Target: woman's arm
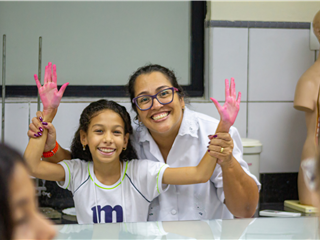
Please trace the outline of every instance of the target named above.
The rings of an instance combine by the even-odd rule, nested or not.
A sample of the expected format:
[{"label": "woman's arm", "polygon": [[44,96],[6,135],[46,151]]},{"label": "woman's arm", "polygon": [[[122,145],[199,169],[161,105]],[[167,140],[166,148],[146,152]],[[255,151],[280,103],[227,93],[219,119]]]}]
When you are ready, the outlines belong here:
[{"label": "woman's arm", "polygon": [[[225,203],[229,210],[234,216],[241,217],[252,217],[256,210],[259,198],[259,191],[256,183],[243,169],[239,163],[232,154],[233,148],[234,147],[233,140],[228,132],[235,119],[232,114],[228,114],[234,105],[225,105],[221,107],[216,100],[212,99],[218,110],[222,120],[222,127],[229,130],[227,131],[223,130],[221,135],[219,133],[217,138],[211,140],[211,143],[209,149],[210,150],[209,154],[213,157],[218,158],[217,163],[222,167],[223,186],[225,197]],[[235,98],[235,86],[234,79],[231,79],[231,86],[230,93],[226,82],[226,102]],[[236,135],[237,141],[241,141],[240,136]],[[238,103],[240,106],[240,101]]]},{"label": "woman's arm", "polygon": [[[209,154],[213,157],[217,158],[222,170],[223,183],[223,187],[225,196],[225,203],[229,210],[234,216],[239,217],[252,217],[256,210],[259,198],[259,192],[258,187],[256,183],[243,169],[240,164],[235,158],[232,154],[234,146],[234,141],[241,141],[240,137],[238,133],[232,138],[229,133],[219,133],[217,138],[213,139],[211,142],[210,149],[214,148],[217,150],[210,151]],[[223,152],[218,150],[222,147],[224,148]]]},{"label": "woman's arm", "polygon": [[225,195],[225,203],[229,210],[234,216],[239,217],[252,217],[255,213],[259,198],[259,192],[258,187],[256,183],[242,168],[238,161],[232,156],[232,161],[228,162],[228,163],[221,166],[222,170],[224,191]]},{"label": "woman's arm", "polygon": [[[256,210],[259,198],[259,191],[256,183],[243,169],[239,163],[232,154],[234,146],[233,140],[241,141],[239,134],[232,136],[237,139],[234,139],[230,136],[228,128],[228,131],[223,130],[215,139],[212,139],[209,148],[209,154],[213,157],[217,159],[217,163],[221,165],[223,180],[223,186],[225,197],[225,203],[229,210],[234,216],[241,217],[252,217]],[[227,113],[233,108],[225,104],[222,108],[216,100],[212,99],[218,110],[222,120],[222,128],[231,127],[235,119],[232,115]],[[226,83],[226,101],[232,101],[232,98],[235,98],[235,86],[234,79],[231,79],[231,87],[229,95],[228,92],[229,90]],[[231,100],[227,99],[231,98]],[[239,100],[238,104],[240,104]]]}]

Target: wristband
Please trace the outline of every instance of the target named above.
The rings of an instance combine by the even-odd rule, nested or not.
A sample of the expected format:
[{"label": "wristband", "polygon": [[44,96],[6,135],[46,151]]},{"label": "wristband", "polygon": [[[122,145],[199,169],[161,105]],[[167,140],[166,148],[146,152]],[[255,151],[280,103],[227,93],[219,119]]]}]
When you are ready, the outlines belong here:
[{"label": "wristband", "polygon": [[43,153],[42,157],[47,158],[52,157],[57,151],[59,146],[57,141],[56,140],[56,145],[55,146],[52,150],[47,152],[43,152]]}]

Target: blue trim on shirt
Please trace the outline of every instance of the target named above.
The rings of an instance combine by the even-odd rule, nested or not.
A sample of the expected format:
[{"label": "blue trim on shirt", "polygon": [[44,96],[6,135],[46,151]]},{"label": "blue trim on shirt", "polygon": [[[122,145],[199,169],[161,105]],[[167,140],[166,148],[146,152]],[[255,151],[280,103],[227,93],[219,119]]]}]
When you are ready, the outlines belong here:
[{"label": "blue trim on shirt", "polygon": [[133,187],[137,190],[140,195],[149,203],[150,203],[152,202],[148,200],[137,188],[133,183],[130,177],[126,174],[125,174],[128,178]]},{"label": "blue trim on shirt", "polygon": [[78,189],[91,178],[90,177],[88,174],[88,178],[82,183],[80,185],[74,192],[73,194],[75,194]]}]

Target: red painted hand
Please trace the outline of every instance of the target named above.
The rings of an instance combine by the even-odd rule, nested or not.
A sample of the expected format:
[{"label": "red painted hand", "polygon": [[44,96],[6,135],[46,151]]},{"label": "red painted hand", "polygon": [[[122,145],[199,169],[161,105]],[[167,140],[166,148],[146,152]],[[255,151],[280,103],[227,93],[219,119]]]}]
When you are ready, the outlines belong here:
[{"label": "red painted hand", "polygon": [[62,97],[66,88],[69,83],[66,83],[62,85],[59,91],[58,92],[57,85],[57,81],[56,66],[54,63],[53,67],[51,62],[50,61],[45,68],[44,83],[42,87],[41,85],[36,74],[34,76],[37,86],[41,101],[42,101],[44,115],[47,115],[44,113],[57,109],[60,103]]},{"label": "red painted hand", "polygon": [[212,100],[216,107],[219,113],[221,120],[220,120],[223,124],[224,127],[229,129],[234,123],[235,121],[240,108],[241,92],[238,93],[238,97],[236,100],[236,94],[234,78],[231,78],[231,86],[229,89],[229,83],[228,79],[225,79],[225,102],[223,106],[221,106],[217,100],[213,98],[209,98]]}]

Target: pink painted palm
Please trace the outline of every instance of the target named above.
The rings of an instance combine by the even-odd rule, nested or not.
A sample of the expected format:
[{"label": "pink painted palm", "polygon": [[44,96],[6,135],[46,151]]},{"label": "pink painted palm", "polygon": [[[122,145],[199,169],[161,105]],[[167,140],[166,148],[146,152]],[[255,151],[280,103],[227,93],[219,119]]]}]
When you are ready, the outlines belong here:
[{"label": "pink painted palm", "polygon": [[46,115],[55,113],[60,103],[62,97],[66,88],[69,83],[66,83],[62,85],[59,91],[58,90],[57,85],[57,81],[56,66],[54,63],[53,67],[51,62],[50,61],[45,68],[44,83],[42,87],[41,84],[38,79],[38,77],[35,73],[34,78],[36,82],[38,90],[43,106],[43,114]]},{"label": "pink painted palm", "polygon": [[231,78],[231,85],[229,89],[229,83],[228,79],[225,79],[225,102],[223,106],[221,106],[217,100],[213,98],[209,98],[212,100],[216,107],[219,113],[223,127],[223,129],[227,131],[228,132],[230,127],[234,124],[235,121],[240,108],[241,92],[238,93],[238,97],[236,100],[236,94],[234,78]]}]

